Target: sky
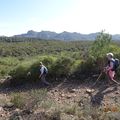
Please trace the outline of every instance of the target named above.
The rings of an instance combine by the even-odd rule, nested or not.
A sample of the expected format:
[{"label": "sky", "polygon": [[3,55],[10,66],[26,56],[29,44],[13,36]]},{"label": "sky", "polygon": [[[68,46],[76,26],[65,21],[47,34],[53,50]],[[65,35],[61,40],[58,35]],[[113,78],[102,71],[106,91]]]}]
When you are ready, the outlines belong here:
[{"label": "sky", "polygon": [[120,34],[120,0],[0,0],[0,36],[3,35],[10,36],[18,34],[25,33],[29,30],[33,30],[39,32],[43,30],[46,31],[54,31],[58,33],[61,32],[65,31],[72,32],[77,32],[85,34],[99,32],[102,30],[107,30],[105,31],[111,34]]}]

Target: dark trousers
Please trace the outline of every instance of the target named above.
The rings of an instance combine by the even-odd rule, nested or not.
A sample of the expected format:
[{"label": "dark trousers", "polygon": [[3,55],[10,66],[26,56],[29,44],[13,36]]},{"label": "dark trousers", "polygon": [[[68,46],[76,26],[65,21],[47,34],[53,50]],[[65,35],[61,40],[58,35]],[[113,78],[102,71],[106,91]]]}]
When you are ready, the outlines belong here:
[{"label": "dark trousers", "polygon": [[46,81],[46,74],[44,74],[41,76],[41,80],[44,84],[49,85],[50,85],[50,83]]}]

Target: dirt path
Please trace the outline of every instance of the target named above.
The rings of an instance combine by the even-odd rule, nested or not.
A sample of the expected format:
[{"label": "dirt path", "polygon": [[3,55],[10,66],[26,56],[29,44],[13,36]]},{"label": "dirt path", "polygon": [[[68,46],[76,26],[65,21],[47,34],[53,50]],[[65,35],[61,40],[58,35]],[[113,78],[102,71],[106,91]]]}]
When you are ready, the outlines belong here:
[{"label": "dirt path", "polygon": [[[85,103],[87,104],[91,104],[93,107],[107,106],[120,106],[120,86],[113,85],[111,86],[99,85],[95,88],[93,93],[92,94],[88,94],[86,91],[87,88],[89,88],[91,87],[85,84],[73,84],[66,81],[60,84],[54,86],[50,88],[48,88],[48,94],[47,92],[48,98],[49,99],[55,101],[55,103],[61,106],[62,107],[64,107],[64,105],[69,105],[67,106],[74,104],[72,103],[77,103],[77,105],[85,104],[84,101],[87,100],[88,103]],[[7,93],[15,92],[13,90],[7,89],[0,93],[0,120],[5,120],[9,118],[11,113],[10,109],[5,110],[4,108],[5,104],[10,102],[10,98],[11,96]],[[28,87],[22,91],[27,92],[31,89],[26,89],[31,87],[26,86]],[[21,91],[18,87],[15,91],[17,91],[18,89],[18,92]],[[17,109],[15,109],[11,111],[15,111]],[[42,88],[37,88],[37,89],[41,89]],[[36,87],[34,88],[36,89]]]},{"label": "dirt path", "polygon": [[91,88],[89,87],[88,86],[83,84],[79,85],[64,83],[62,84],[58,86],[57,86],[50,91],[49,92],[50,97],[54,99],[55,100],[57,100],[55,101],[59,103],[63,103],[67,102],[65,103],[69,102],[67,103],[76,102],[80,100],[80,98],[86,97],[84,98],[89,98],[94,105],[99,105],[97,106],[104,105],[105,103],[108,104],[106,103],[112,104],[110,103],[115,104],[120,104],[120,86],[114,85],[109,86],[103,85],[101,85],[94,89],[94,90],[95,91],[90,94],[89,95],[86,91],[87,88]]}]

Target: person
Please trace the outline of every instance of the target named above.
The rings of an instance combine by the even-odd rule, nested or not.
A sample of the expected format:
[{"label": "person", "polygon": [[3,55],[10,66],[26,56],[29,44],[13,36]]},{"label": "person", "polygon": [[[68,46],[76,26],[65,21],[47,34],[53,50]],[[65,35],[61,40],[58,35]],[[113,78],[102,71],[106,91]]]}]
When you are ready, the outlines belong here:
[{"label": "person", "polygon": [[114,72],[116,71],[115,67],[115,63],[114,54],[112,53],[107,53],[106,55],[108,60],[108,64],[105,68],[105,72],[107,75],[109,79],[109,84],[112,84],[112,82],[117,83],[118,85],[118,83],[114,78],[116,73]]},{"label": "person", "polygon": [[48,71],[47,67],[44,66],[42,62],[40,62],[40,73],[39,77],[44,84],[46,85],[50,85],[50,83],[46,81],[46,76],[48,72]]}]

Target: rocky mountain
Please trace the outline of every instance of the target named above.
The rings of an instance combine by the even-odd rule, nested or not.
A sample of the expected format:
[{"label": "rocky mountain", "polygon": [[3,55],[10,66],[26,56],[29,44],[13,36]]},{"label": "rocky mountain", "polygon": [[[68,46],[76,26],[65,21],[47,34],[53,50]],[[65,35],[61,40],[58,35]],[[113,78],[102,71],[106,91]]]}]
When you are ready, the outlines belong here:
[{"label": "rocky mountain", "polygon": [[[95,40],[95,39],[98,34],[99,33],[84,34],[79,33],[75,32],[71,33],[72,32],[67,32],[65,31],[61,33],[59,33],[48,31],[44,31],[38,32],[31,30],[27,32],[28,33],[17,35],[14,36],[16,37],[24,37],[33,38],[37,38],[49,40],[63,40],[70,41],[74,40],[72,41],[81,40]],[[120,34],[115,34],[117,35],[112,35],[112,39],[115,40],[120,40]]]}]

